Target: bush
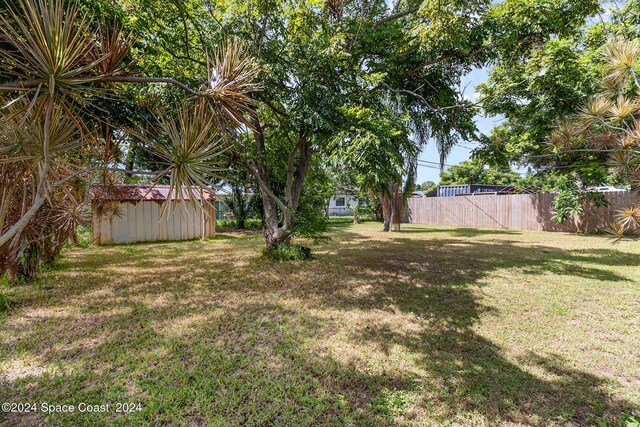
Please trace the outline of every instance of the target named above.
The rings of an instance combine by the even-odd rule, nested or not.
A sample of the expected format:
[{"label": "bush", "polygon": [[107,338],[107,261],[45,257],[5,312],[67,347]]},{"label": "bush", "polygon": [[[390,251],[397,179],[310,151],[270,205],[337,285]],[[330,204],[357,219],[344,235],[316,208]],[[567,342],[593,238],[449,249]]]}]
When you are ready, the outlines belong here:
[{"label": "bush", "polygon": [[620,418],[619,422],[613,422],[601,419],[600,420],[596,420],[594,425],[598,427],[640,427],[640,409],[629,412],[631,413],[623,413]]},{"label": "bush", "polygon": [[77,246],[85,248],[93,245],[93,242],[91,225],[82,225],[77,228],[76,232],[77,238]]},{"label": "bush", "polygon": [[264,250],[264,255],[269,258],[273,260],[281,261],[300,260],[307,260],[312,258],[311,253],[311,248],[299,245],[291,245],[281,244],[271,251]]},{"label": "bush", "polygon": [[[329,216],[327,220],[329,225],[338,224],[353,224],[355,218],[351,215],[346,216]],[[360,223],[376,221],[375,217],[371,214],[365,214],[358,217]]]},{"label": "bush", "polygon": [[573,217],[580,217],[588,214],[591,207],[595,208],[608,206],[609,204],[603,193],[599,193],[585,190],[577,187],[576,183],[569,178],[565,178],[559,182],[553,203],[554,207],[554,214],[551,219],[557,223],[562,224],[569,219]]}]

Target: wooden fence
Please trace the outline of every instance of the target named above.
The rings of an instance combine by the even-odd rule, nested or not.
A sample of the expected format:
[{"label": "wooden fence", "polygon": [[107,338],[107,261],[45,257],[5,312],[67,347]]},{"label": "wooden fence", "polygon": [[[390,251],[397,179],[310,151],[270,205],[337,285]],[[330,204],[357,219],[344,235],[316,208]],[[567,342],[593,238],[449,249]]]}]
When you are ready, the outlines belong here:
[{"label": "wooden fence", "polygon": [[486,195],[475,195],[448,197],[416,197],[408,199],[408,206],[406,214],[407,222],[417,224],[425,224],[437,226],[452,226],[478,228],[492,228],[526,230],[572,232],[578,231],[578,227],[591,231],[601,228],[608,228],[614,218],[615,211],[633,203],[633,195],[627,191],[617,191],[604,193],[610,204],[608,207],[595,209],[579,221],[568,220],[563,224],[557,224],[552,219],[554,194]]}]

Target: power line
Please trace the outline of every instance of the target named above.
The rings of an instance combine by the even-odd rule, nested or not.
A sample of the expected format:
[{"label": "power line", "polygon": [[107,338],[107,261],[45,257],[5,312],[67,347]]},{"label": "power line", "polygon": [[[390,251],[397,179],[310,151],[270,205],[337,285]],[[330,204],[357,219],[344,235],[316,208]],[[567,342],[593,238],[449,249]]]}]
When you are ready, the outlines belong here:
[{"label": "power line", "polygon": [[[442,165],[438,162],[434,162],[418,159],[417,162],[419,162],[434,165],[438,167],[439,167]],[[446,164],[442,164],[445,168],[453,166],[453,165]]]}]

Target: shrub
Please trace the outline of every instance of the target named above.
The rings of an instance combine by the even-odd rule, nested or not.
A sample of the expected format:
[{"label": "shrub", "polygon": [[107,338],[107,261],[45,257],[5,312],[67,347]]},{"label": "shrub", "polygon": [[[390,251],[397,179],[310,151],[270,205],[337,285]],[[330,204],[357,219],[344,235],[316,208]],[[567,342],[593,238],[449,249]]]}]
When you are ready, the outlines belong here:
[{"label": "shrub", "polygon": [[613,423],[603,420],[598,421],[596,425],[599,427],[640,427],[640,408],[639,410],[635,410],[630,413],[624,413],[622,414],[620,422]]},{"label": "shrub", "polygon": [[264,250],[264,255],[269,258],[273,260],[281,261],[300,260],[307,260],[312,258],[311,253],[311,248],[299,245],[287,244],[281,244],[271,251]]}]

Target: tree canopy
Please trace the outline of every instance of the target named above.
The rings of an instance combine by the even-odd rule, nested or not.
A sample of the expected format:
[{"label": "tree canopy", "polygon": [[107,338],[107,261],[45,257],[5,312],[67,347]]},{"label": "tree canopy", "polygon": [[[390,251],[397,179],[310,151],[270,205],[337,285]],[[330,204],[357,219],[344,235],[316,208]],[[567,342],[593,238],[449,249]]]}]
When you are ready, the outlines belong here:
[{"label": "tree canopy", "polygon": [[461,184],[484,184],[507,185],[515,184],[520,180],[521,176],[517,173],[508,169],[503,169],[486,165],[477,159],[467,161],[463,161],[456,165],[450,167],[441,173],[440,185]]},{"label": "tree canopy", "polygon": [[[424,145],[432,141],[438,148],[442,165],[452,147],[460,141],[480,139],[473,118],[480,107],[462,96],[461,79],[473,68],[493,65],[491,81],[482,89],[485,112],[507,115],[507,122],[492,135],[481,154],[505,162],[541,155],[540,145],[551,129],[549,122],[575,109],[582,97],[594,91],[593,51],[605,34],[584,24],[601,9],[598,0],[503,0],[467,0],[444,4],[436,0],[407,1],[357,0],[352,2],[308,0],[188,0],[57,0],[53,2],[22,0],[17,4],[0,2],[3,9],[0,76],[3,102],[12,104],[10,114],[2,113],[6,124],[17,118],[19,125],[4,128],[19,129],[27,122],[41,134],[23,136],[42,157],[33,156],[24,164],[35,185],[23,203],[32,207],[24,214],[2,215],[0,245],[7,245],[52,199],[50,182],[71,182],[61,175],[63,161],[51,163],[52,145],[53,117],[64,146],[94,147],[65,158],[81,189],[97,178],[83,171],[108,170],[113,181],[131,180],[134,174],[155,174],[153,179],[170,181],[172,187],[213,186],[223,178],[239,186],[253,185],[261,200],[267,251],[289,242],[294,234],[318,237],[323,225],[322,200],[330,191],[328,164],[346,169],[360,188],[380,200],[387,230],[400,219],[398,200],[410,193],[415,183],[417,159]],[[5,142],[2,153],[12,162],[20,156],[13,145]],[[619,27],[632,15],[616,17]],[[46,51],[57,53],[48,59]]]}]

